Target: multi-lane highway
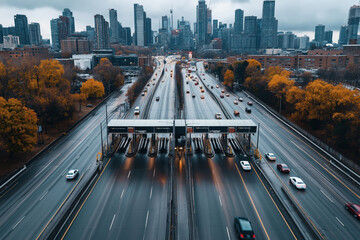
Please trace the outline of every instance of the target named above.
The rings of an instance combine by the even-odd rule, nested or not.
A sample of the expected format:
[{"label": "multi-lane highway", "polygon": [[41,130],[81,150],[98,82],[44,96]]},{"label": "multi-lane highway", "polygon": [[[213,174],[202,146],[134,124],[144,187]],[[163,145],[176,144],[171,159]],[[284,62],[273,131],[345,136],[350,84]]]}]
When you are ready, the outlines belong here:
[{"label": "multi-lane highway", "polygon": [[[264,172],[284,203],[289,204],[281,188],[286,189],[307,220],[324,239],[356,239],[360,229],[359,222],[344,209],[345,202],[359,202],[360,187],[333,168],[329,162],[329,158],[286,126],[244,92],[226,92],[230,95],[220,98],[225,87],[205,71],[202,62],[197,62],[195,71],[188,73],[186,69],[182,69],[184,98],[184,119],[214,119],[216,113],[233,118],[250,119],[260,124],[259,149],[263,156],[266,152],[274,152],[277,158],[275,162],[262,161],[258,162],[241,150],[233,157],[227,157],[221,150],[216,152],[215,141],[220,142],[220,134],[209,134],[214,157],[209,157],[202,151],[197,151],[198,144],[203,145],[203,134],[191,134],[192,155],[188,156],[180,151],[173,158],[168,153],[172,135],[159,133],[156,137],[159,149],[160,141],[167,144],[165,151],[149,157],[150,134],[137,136],[145,141],[145,151],[138,151],[135,156],[127,157],[127,148],[117,150],[111,158],[106,158],[101,173],[96,176],[57,236],[58,239],[167,239],[170,229],[176,232],[176,239],[189,239],[191,228],[196,239],[237,239],[232,220],[237,216],[248,218],[251,222],[257,239],[302,239],[302,235],[293,220],[274,194],[258,169]],[[42,233],[74,188],[81,185],[83,179],[94,171],[97,152],[101,151],[100,123],[104,136],[106,132],[105,106],[101,106],[50,149],[27,167],[26,171],[17,178],[0,197],[0,239],[43,239]],[[176,58],[171,57],[156,57],[157,66],[146,86],[147,91],[138,97],[126,115],[119,114],[120,104],[125,102],[127,86],[107,100],[109,119],[124,117],[128,119],[146,118],[150,120],[179,118],[176,92],[175,69]],[[305,191],[297,190],[289,184],[289,176],[300,176],[308,186]],[[170,162],[174,159],[174,173],[174,209],[170,212],[171,186]],[[80,177],[75,181],[65,181],[67,169],[80,168]],[[277,172],[276,163],[288,164],[292,172],[288,175]],[[239,160],[249,160],[253,169],[248,172],[242,171]],[[247,101],[254,101],[251,113],[245,113]],[[297,221],[301,221],[292,207],[288,205]],[[245,101],[233,104],[241,96]],[[140,114],[134,114],[135,107],[139,107]],[[170,222],[171,212],[175,217],[175,222]],[[233,114],[235,110],[241,112],[239,117]],[[186,178],[189,165],[191,174]],[[256,145],[256,138],[252,135],[252,141]],[[235,135],[231,134],[227,137],[234,139]],[[133,135],[129,133],[128,138],[132,139]],[[192,216],[194,221],[190,227]]]},{"label": "multi-lane highway", "polygon": [[[241,118],[248,118],[260,124],[260,134],[259,149],[263,156],[267,152],[271,152],[275,153],[277,157],[276,162],[268,162],[264,158],[260,165],[283,198],[286,199],[281,190],[282,185],[287,187],[309,220],[324,238],[331,239],[357,239],[360,228],[359,222],[350,214],[344,208],[346,202],[358,203],[360,200],[360,187],[333,168],[329,162],[329,157],[322,153],[313,146],[283,124],[271,114],[255,102],[251,114],[245,113],[244,109],[248,101],[254,101],[241,92],[234,94],[230,93],[230,97],[226,97],[221,100],[229,111],[239,110]],[[220,84],[220,88],[214,87],[212,90],[218,97],[224,87],[211,76],[205,73],[202,62],[197,65],[200,74],[204,74],[207,83],[215,86]],[[301,177],[307,185],[306,191],[301,191],[297,190],[289,184],[289,176],[294,176]],[[291,171],[290,175],[282,174],[276,170],[276,163],[285,163],[290,167]],[[238,106],[232,102],[239,97],[243,98],[245,102],[240,102]]]}]

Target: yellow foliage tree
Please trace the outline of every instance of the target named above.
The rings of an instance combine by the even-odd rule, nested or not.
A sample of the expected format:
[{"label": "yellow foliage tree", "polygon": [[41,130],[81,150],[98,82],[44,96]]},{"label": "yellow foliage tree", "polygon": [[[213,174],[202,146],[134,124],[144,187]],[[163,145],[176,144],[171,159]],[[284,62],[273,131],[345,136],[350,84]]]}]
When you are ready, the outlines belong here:
[{"label": "yellow foliage tree", "polygon": [[88,79],[87,81],[83,83],[81,89],[80,89],[82,94],[84,95],[85,99],[90,98],[98,98],[103,97],[105,93],[104,88],[104,86],[102,82],[96,81],[93,79]]},{"label": "yellow foliage tree", "polygon": [[268,86],[269,90],[273,92],[278,98],[282,98],[290,88],[294,85],[294,81],[291,80],[287,77],[283,75],[274,75],[268,84]]},{"label": "yellow foliage tree", "polygon": [[246,68],[246,75],[250,77],[254,75],[255,72],[257,72],[261,71],[261,66],[260,62],[256,61],[258,60],[253,59],[249,59],[248,61],[247,59],[248,65]]},{"label": "yellow foliage tree", "polygon": [[36,142],[37,121],[37,117],[34,111],[22,105],[22,104],[19,100],[12,98],[7,101],[4,98],[0,97],[0,139],[2,144],[5,148],[10,154],[10,156],[17,152],[26,152],[32,149],[33,146]]},{"label": "yellow foliage tree", "polygon": [[272,76],[278,75],[283,76],[287,78],[290,76],[291,72],[284,69],[278,66],[272,66],[264,70],[264,76],[269,79],[269,81],[274,77]]},{"label": "yellow foliage tree", "polygon": [[56,87],[60,89],[65,89],[63,88],[69,89],[70,83],[70,82],[63,77],[64,73],[64,69],[62,65],[56,60],[46,59],[48,60],[42,60],[38,68],[38,76],[39,82],[38,80],[39,87],[40,89],[47,88],[54,88]]},{"label": "yellow foliage tree", "polygon": [[229,87],[232,88],[234,83],[234,74],[232,70],[229,69],[225,72],[224,77],[224,84]]}]

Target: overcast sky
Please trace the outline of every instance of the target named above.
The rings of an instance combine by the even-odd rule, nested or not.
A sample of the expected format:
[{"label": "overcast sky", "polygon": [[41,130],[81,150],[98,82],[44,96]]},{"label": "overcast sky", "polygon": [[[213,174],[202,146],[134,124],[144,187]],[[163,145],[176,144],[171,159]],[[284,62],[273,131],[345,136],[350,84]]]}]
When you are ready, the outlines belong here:
[{"label": "overcast sky", "polygon": [[[50,28],[50,20],[59,16],[64,8],[68,8],[72,11],[75,18],[75,25],[76,31],[80,31],[84,30],[86,25],[94,26],[94,14],[102,14],[108,20],[108,10],[112,8],[116,9],[118,13],[118,20],[125,26],[130,26],[133,32],[134,19],[133,12],[133,4],[136,3],[143,5],[148,17],[152,18],[152,30],[158,30],[161,16],[165,15],[169,15],[169,9],[173,7],[174,17],[174,27],[176,27],[177,20],[183,16],[192,23],[195,21],[197,0],[139,0],[137,1],[123,0],[20,0],[0,0],[0,23],[5,27],[14,25],[14,14],[23,14],[27,15],[29,23],[34,22],[40,22],[42,38],[50,38],[51,33]],[[298,35],[302,35],[306,34],[312,38],[314,37],[314,29],[316,24],[324,24],[327,30],[334,30],[334,42],[338,42],[338,33],[341,25],[347,24],[348,13],[351,6],[359,2],[356,0],[276,0],[275,14],[279,22],[279,31],[292,31]],[[263,0],[212,0],[206,1],[212,12],[212,18],[228,24],[234,22],[234,11],[239,8],[245,11],[245,16],[253,15],[261,18]]]}]

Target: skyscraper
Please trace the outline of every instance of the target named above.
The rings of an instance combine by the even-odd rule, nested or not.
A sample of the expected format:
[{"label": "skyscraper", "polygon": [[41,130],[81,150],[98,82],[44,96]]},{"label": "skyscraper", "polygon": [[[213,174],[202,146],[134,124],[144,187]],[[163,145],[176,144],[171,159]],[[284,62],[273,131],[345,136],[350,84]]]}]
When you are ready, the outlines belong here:
[{"label": "skyscraper", "polygon": [[261,26],[261,34],[260,47],[263,49],[276,47],[277,43],[277,37],[278,21],[275,17],[275,0],[265,0],[263,3],[263,10]]},{"label": "skyscraper", "polygon": [[1,24],[0,25],[0,44],[4,43],[3,42],[3,28]]},{"label": "skyscraper", "polygon": [[324,41],[325,41],[325,25],[320,24],[315,27],[315,41],[321,43]]},{"label": "skyscraper", "polygon": [[238,10],[235,10],[235,16],[234,29],[234,33],[237,34],[241,34],[243,30],[244,18],[244,11],[240,9],[236,9]]},{"label": "skyscraper", "polygon": [[28,25],[30,26],[29,27],[30,43],[33,45],[39,46],[41,43],[41,39],[40,24],[38,23],[32,23]]},{"label": "skyscraper", "polygon": [[258,32],[257,17],[255,16],[246,16],[245,18],[244,31],[242,47],[246,52],[251,52],[257,49],[257,38]]},{"label": "skyscraper", "polygon": [[71,9],[65,8],[62,13],[63,18],[64,17],[67,17],[69,20],[69,30],[70,34],[74,33],[75,31],[75,23],[74,19],[73,14],[70,10]]},{"label": "skyscraper", "polygon": [[342,45],[346,45],[348,41],[348,36],[347,34],[348,30],[347,32],[347,27],[348,26],[345,25],[341,26],[340,31],[338,44],[342,46]]},{"label": "skyscraper", "polygon": [[167,15],[163,16],[162,17],[162,29],[166,29],[167,32],[170,33],[170,28],[169,17],[168,19]]},{"label": "skyscraper", "polygon": [[56,19],[52,19],[50,22],[51,26],[52,46],[55,50],[60,50],[61,45],[61,40],[65,40],[70,34],[70,30],[69,21],[68,17],[60,16],[60,17]]},{"label": "skyscraper", "polygon": [[117,11],[113,9],[110,9],[109,11],[110,29],[110,42],[113,43],[118,43],[119,41],[119,25],[117,15]]},{"label": "skyscraper", "polygon": [[206,44],[207,35],[208,19],[208,11],[207,6],[205,2],[205,0],[199,0],[196,11],[196,43],[198,48],[200,48],[205,44]]},{"label": "skyscraper", "polygon": [[326,41],[328,43],[332,43],[333,41],[333,31],[331,30],[327,30],[329,31],[325,31],[324,36],[324,41]]},{"label": "skyscraper", "polygon": [[109,23],[106,21],[105,20],[103,16],[99,14],[97,14],[94,16],[95,26],[95,45],[96,49],[105,49],[110,47],[109,27]]},{"label": "skyscraper", "polygon": [[143,6],[138,4],[134,4],[134,22],[135,30],[134,35],[135,39],[135,45],[140,46],[145,46],[145,27],[146,15],[144,11]]},{"label": "skyscraper", "polygon": [[145,25],[145,40],[146,38],[145,46],[149,46],[153,44],[153,34],[151,26],[151,18],[146,18]]},{"label": "skyscraper", "polygon": [[350,8],[348,22],[348,43],[351,44],[357,44],[358,32],[360,17],[360,5],[355,5]]},{"label": "skyscraper", "polygon": [[27,17],[24,15],[18,14],[14,16],[15,26],[16,35],[19,36],[19,40],[21,45],[29,45],[30,43],[29,31]]}]

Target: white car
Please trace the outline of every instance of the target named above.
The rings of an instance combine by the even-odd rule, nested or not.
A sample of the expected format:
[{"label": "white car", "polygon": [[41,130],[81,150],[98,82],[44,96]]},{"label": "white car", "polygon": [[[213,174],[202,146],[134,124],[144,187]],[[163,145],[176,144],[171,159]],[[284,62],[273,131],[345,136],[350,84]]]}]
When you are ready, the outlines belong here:
[{"label": "white car", "polygon": [[272,153],[266,153],[265,155],[268,160],[275,161],[276,160],[276,156]]},{"label": "white car", "polygon": [[134,115],[139,115],[140,111],[140,109],[138,105],[137,107],[135,107],[134,111]]},{"label": "white car", "polygon": [[216,113],[215,116],[216,119],[222,119],[221,114],[222,113]]},{"label": "white car", "polygon": [[238,105],[238,101],[236,100],[235,99],[233,103],[236,105]]},{"label": "white car", "polygon": [[66,179],[69,180],[75,179],[79,174],[79,170],[77,169],[73,169],[75,170],[69,170],[69,171],[66,176]]},{"label": "white car", "polygon": [[298,189],[303,189],[305,190],[306,188],[306,184],[302,181],[303,180],[297,177],[290,177],[289,180],[289,182],[293,185]]},{"label": "white car", "polygon": [[243,170],[251,170],[251,166],[248,161],[240,161],[240,164]]}]

